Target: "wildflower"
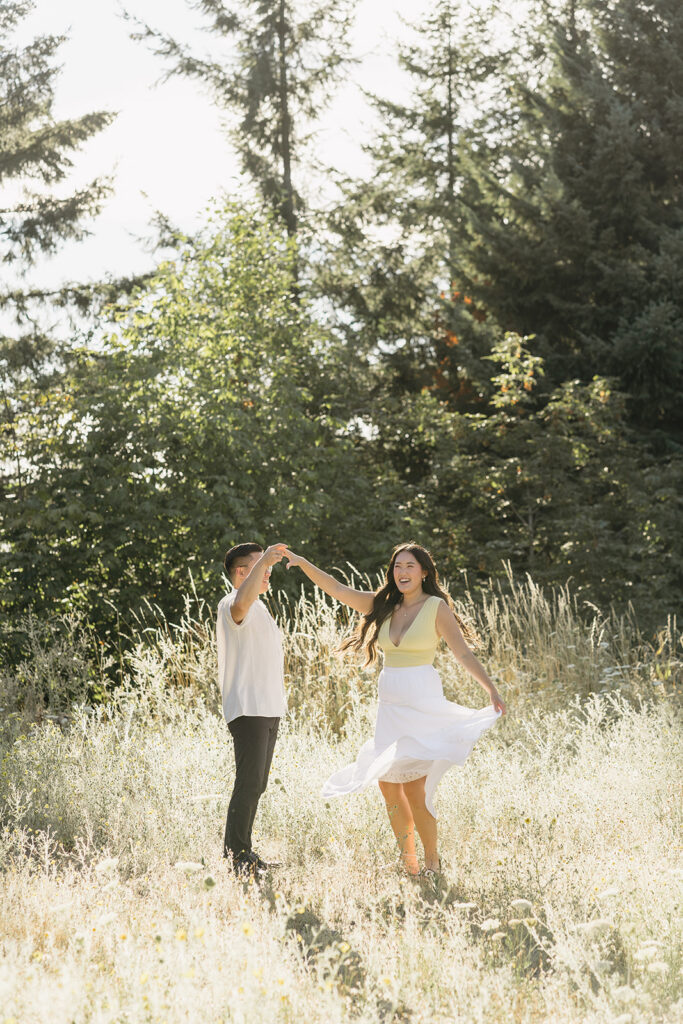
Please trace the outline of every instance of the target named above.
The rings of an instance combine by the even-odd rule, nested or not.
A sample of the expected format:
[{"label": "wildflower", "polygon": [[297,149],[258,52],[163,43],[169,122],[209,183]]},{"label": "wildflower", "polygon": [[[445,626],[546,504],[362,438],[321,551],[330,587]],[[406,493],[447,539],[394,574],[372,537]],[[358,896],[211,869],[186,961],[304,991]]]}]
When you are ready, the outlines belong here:
[{"label": "wildflower", "polygon": [[108,857],[100,861],[94,868],[95,872],[99,875],[110,874],[117,868],[119,857]]},{"label": "wildflower", "polygon": [[485,932],[493,932],[499,929],[501,925],[501,923],[498,919],[492,918],[484,921],[480,926],[481,930]]},{"label": "wildflower", "polygon": [[455,903],[452,905],[454,909],[461,910],[473,911],[478,909],[477,904],[473,902],[462,902],[460,903]]},{"label": "wildflower", "polygon": [[200,939],[204,934],[204,928],[202,927],[196,927],[193,934],[195,938]]},{"label": "wildflower", "polygon": [[595,919],[591,921],[581,923],[576,926],[577,931],[591,941],[600,937],[606,934],[612,929],[612,925],[609,921],[602,919]]},{"label": "wildflower", "polygon": [[175,938],[180,941],[185,941],[187,938],[187,934],[185,930],[181,928],[177,930],[175,934]]},{"label": "wildflower", "polygon": [[140,977],[139,982],[141,985],[145,985],[149,979],[149,975],[147,973],[143,973]]},{"label": "wildflower", "polygon": [[491,937],[492,940],[497,941],[501,941],[506,937],[506,933],[502,931],[496,931]]},{"label": "wildflower", "polygon": [[178,861],[174,866],[176,870],[180,871],[188,875],[195,874],[204,871],[204,865],[198,862],[182,861]]},{"label": "wildflower", "polygon": [[528,900],[523,898],[519,898],[511,901],[510,906],[515,912],[517,914],[521,916],[525,916],[531,912],[532,906],[531,902]]},{"label": "wildflower", "polygon": [[643,962],[647,960],[652,960],[657,955],[658,951],[657,944],[649,943],[640,947],[634,954],[634,959],[639,962]]},{"label": "wildflower", "polygon": [[253,933],[253,929],[251,924],[247,922],[245,922],[242,927],[243,929],[244,934],[248,936],[252,934]]},{"label": "wildflower", "polygon": [[339,943],[338,947],[339,951],[343,954],[349,952],[350,946],[348,942],[342,941],[344,942]]},{"label": "wildflower", "polygon": [[613,966],[612,962],[608,960],[601,959],[596,961],[593,965],[593,969],[598,973],[605,973],[609,971]]}]

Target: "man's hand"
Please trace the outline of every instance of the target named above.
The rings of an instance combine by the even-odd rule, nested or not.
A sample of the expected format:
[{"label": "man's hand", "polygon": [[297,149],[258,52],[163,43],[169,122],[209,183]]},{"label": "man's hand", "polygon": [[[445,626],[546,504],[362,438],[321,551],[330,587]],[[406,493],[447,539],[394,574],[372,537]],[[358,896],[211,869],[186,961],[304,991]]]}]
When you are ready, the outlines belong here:
[{"label": "man's hand", "polygon": [[280,561],[289,553],[285,544],[278,543],[268,547],[263,553],[261,557],[261,561],[264,566],[269,567]]}]

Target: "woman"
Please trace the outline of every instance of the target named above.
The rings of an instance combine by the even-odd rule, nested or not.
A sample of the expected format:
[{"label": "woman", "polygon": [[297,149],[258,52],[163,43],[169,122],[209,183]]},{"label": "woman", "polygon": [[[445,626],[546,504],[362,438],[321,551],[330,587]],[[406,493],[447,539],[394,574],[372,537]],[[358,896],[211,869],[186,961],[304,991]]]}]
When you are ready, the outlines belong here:
[{"label": "woman", "polygon": [[[416,828],[424,846],[425,864],[422,874],[434,876],[440,871],[433,795],[440,778],[453,765],[463,765],[476,740],[507,710],[492,681],[465,641],[471,634],[453,610],[449,596],[442,590],[431,554],[420,545],[412,542],[395,547],[387,572],[385,585],[374,594],[345,586],[301,556],[287,550],[288,568],[298,565],[313,582],[332,597],[358,611],[363,616],[354,634],[342,644],[342,649],[365,650],[368,665],[377,659],[377,646],[384,652],[384,667],[379,678],[379,703],[374,739],[362,746],[355,763],[333,774],[324,785],[323,796],[327,798],[357,792],[378,781],[400,849],[405,870],[412,875],[420,873],[414,837]],[[480,710],[468,709],[446,700],[433,662],[440,637],[444,639],[457,659],[488,693],[492,706]]]}]

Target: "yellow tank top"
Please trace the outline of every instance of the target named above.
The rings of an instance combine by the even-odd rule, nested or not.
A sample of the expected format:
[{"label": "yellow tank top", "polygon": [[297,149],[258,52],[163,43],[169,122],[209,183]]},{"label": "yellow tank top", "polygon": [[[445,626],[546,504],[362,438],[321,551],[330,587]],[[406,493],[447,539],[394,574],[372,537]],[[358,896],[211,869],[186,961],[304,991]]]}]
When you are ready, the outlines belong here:
[{"label": "yellow tank top", "polygon": [[428,664],[433,664],[439,639],[436,629],[436,617],[441,599],[437,596],[429,595],[402,638],[398,646],[394,645],[389,636],[391,616],[384,620],[378,635],[378,645],[384,653],[384,662],[386,667],[411,667]]}]

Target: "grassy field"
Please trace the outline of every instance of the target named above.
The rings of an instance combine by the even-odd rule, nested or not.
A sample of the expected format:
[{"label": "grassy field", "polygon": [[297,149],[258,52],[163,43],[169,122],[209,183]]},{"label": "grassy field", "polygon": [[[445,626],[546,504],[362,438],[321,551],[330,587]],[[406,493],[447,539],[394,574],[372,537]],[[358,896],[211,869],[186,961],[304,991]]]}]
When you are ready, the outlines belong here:
[{"label": "grassy field", "polygon": [[[78,690],[78,645],[40,649],[16,677],[3,679],[5,707],[1,754],[0,1021],[33,1022],[373,1022],[653,1022],[683,1020],[681,885],[681,722],[677,707],[678,640],[673,627],[647,644],[630,621],[600,616],[582,622],[569,595],[546,596],[527,583],[510,594],[490,593],[473,610],[485,642],[481,657],[496,672],[511,713],[479,743],[466,766],[445,776],[437,795],[445,879],[436,885],[402,877],[382,802],[377,790],[326,805],[318,793],[328,773],[351,759],[373,726],[373,675],[341,663],[332,655],[344,623],[320,596],[289,609],[287,665],[293,711],[281,728],[270,783],[257,818],[257,848],[283,864],[261,888],[234,880],[219,854],[233,769],[227,728],[217,712],[210,621],[190,616],[175,629],[161,623],[141,636],[128,664],[130,687],[101,706],[60,707],[59,687],[47,684],[74,665],[73,691]],[[442,658],[448,693],[464,703],[482,704],[482,696]]]}]

